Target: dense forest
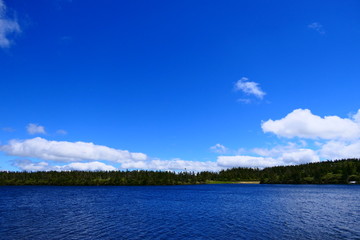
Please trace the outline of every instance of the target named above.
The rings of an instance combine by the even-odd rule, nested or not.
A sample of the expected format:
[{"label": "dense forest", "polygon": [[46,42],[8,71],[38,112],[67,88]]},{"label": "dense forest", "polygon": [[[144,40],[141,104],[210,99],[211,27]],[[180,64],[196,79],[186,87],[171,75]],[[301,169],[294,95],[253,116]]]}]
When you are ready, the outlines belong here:
[{"label": "dense forest", "polygon": [[171,185],[194,184],[219,183],[234,183],[242,181],[258,181],[264,184],[337,184],[360,183],[360,159],[347,159],[341,160],[320,162],[289,166],[279,166],[262,169],[252,168],[235,168],[214,172],[202,171],[204,172],[181,172],[159,171],[145,171],[141,170],[127,171],[64,171],[60,172],[56,171],[22,172],[0,172],[0,185],[79,185],[83,186],[100,185]]},{"label": "dense forest", "polygon": [[360,183],[360,159],[347,159],[341,160],[320,162],[289,166],[280,166],[276,167],[266,168],[262,170],[261,179],[261,183],[282,184],[335,184]]}]

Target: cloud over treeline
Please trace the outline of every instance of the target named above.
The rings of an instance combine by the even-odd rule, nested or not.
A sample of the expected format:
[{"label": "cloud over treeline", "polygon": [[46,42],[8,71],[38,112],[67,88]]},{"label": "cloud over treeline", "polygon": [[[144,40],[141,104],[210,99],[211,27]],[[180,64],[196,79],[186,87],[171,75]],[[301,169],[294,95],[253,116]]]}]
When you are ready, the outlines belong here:
[{"label": "cloud over treeline", "polygon": [[[6,144],[0,146],[0,151],[11,156],[21,157],[21,160],[15,160],[14,165],[20,169],[28,171],[69,170],[116,170],[133,169],[175,171],[217,171],[228,168],[237,167],[251,167],[262,168],[281,165],[292,165],[319,161],[323,159],[360,158],[360,111],[347,118],[342,118],[338,116],[319,116],[314,114],[308,109],[295,109],[284,117],[277,120],[270,119],[262,122],[261,126],[264,132],[274,134],[280,138],[290,140],[286,145],[277,145],[271,148],[255,148],[244,151],[234,151],[221,144],[216,144],[209,149],[218,154],[216,161],[189,161],[175,158],[167,160],[152,158],[143,153],[112,148],[88,142],[51,141],[40,137],[22,140],[13,139]],[[310,141],[312,147],[307,146]],[[41,161],[29,160],[36,159]],[[240,154],[246,152],[248,154]]]}]

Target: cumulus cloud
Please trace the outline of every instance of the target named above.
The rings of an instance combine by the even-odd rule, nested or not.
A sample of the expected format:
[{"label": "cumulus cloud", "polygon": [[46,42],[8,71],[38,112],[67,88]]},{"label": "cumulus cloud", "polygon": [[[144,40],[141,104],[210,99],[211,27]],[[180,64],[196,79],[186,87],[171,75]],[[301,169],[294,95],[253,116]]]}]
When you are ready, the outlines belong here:
[{"label": "cumulus cloud", "polygon": [[238,155],[236,156],[220,156],[217,158],[217,162],[218,166],[225,168],[240,167],[263,168],[278,165],[278,163],[275,159],[271,158],[261,157],[248,156],[244,155]]},{"label": "cumulus cloud", "polygon": [[52,166],[48,164],[50,163],[44,162],[35,162],[28,160],[18,160],[16,161],[15,161],[14,165],[23,171],[72,171],[76,170],[81,171],[113,171],[117,170],[116,168],[110,165],[107,165],[101,162],[96,161],[92,162],[88,162],[84,163],[80,162],[71,163],[66,165],[58,165]]},{"label": "cumulus cloud", "polygon": [[356,140],[358,141],[349,142],[341,141],[330,141],[321,146],[320,153],[321,157],[323,157],[329,159],[333,159],[354,158],[360,158],[360,140]]},{"label": "cumulus cloud", "polygon": [[211,151],[216,153],[223,154],[227,153],[230,150],[223,145],[221,144],[215,144],[215,145],[210,147],[210,149]]},{"label": "cumulus cloud", "polygon": [[[262,99],[265,95],[266,93],[260,89],[259,84],[255,82],[249,81],[249,79],[245,77],[243,77],[235,83],[235,90],[240,91],[248,95],[252,95],[260,99]],[[245,103],[249,103],[249,99],[245,99]]]},{"label": "cumulus cloud", "polygon": [[29,160],[16,160],[14,164],[14,165],[23,171],[45,171],[52,170],[49,168],[49,164],[46,162],[33,162]]},{"label": "cumulus cloud", "polygon": [[295,137],[311,139],[355,139],[360,137],[360,126],[356,119],[358,118],[359,113],[355,115],[355,118],[341,118],[337,116],[328,116],[322,117],[312,114],[309,109],[296,109],[285,117],[279,120],[269,120],[262,123],[262,130],[266,133],[268,132],[273,133],[280,137],[293,138]]},{"label": "cumulus cloud", "polygon": [[[139,169],[150,170],[173,171],[193,171],[197,172],[202,171],[218,171],[224,168],[219,167],[216,162],[210,162],[188,161],[183,160],[179,159],[174,159],[170,160],[162,160],[140,161],[130,161],[121,164],[121,169]],[[36,162],[25,159],[26,160],[16,160],[13,165],[24,171],[70,171],[74,170],[87,171],[109,171],[120,170],[111,165],[108,165],[98,161],[88,162],[76,162],[64,165],[51,165],[47,162],[44,161],[40,162]]]},{"label": "cumulus cloud", "polygon": [[12,34],[20,33],[21,31],[20,27],[16,19],[13,19],[7,16],[7,8],[3,0],[0,0],[0,47],[3,48],[9,48],[12,42],[10,38]]},{"label": "cumulus cloud", "polygon": [[295,149],[297,150],[282,153],[279,159],[280,164],[278,165],[294,165],[320,161],[320,159],[318,155],[314,150],[310,149]]},{"label": "cumulus cloud", "polygon": [[297,149],[298,147],[298,145],[294,143],[290,142],[285,145],[279,145],[272,148],[255,148],[250,151],[260,156],[273,157],[277,157],[281,155],[282,153],[287,152],[291,152]]},{"label": "cumulus cloud", "polygon": [[325,34],[325,31],[323,26],[321,26],[323,25],[317,22],[314,22],[310,24],[309,23],[308,28],[309,28],[321,34]]},{"label": "cumulus cloud", "polygon": [[[336,116],[328,116],[322,117],[312,114],[310,110],[306,109],[296,109],[283,118],[278,120],[269,120],[262,123],[262,127],[263,131],[273,133],[280,137],[291,138],[298,137],[297,142],[290,142],[285,145],[279,145],[269,149],[265,148],[255,148],[250,151],[256,156],[237,155],[233,156],[219,156],[217,160],[218,165],[222,167],[261,167],[259,168],[281,165],[294,165],[320,161],[325,158],[330,160],[348,158],[360,158],[360,109],[356,113],[347,118],[343,118]],[[304,139],[310,139],[310,146]]]},{"label": "cumulus cloud", "polygon": [[351,117],[354,121],[355,122],[358,124],[360,124],[360,109],[359,109],[356,114],[352,115],[352,117]]},{"label": "cumulus cloud", "polygon": [[218,171],[222,169],[222,168],[218,166],[216,162],[209,161],[205,162],[197,161],[187,161],[179,159],[174,159],[170,160],[157,160],[133,162],[122,163],[120,168],[127,169],[149,169],[153,170],[174,171],[193,171],[197,172],[202,171]]},{"label": "cumulus cloud", "polygon": [[[255,153],[261,156],[234,155],[236,156],[219,156],[217,159],[217,163],[219,167],[229,168],[234,167],[241,167],[262,168],[275,166],[294,165],[312,162],[317,162],[321,160],[315,150],[309,149],[305,149],[301,148],[299,149],[284,147],[278,147],[273,149],[257,149]],[[280,150],[283,149],[283,151]]]},{"label": "cumulus cloud", "polygon": [[289,164],[297,164],[320,161],[320,159],[327,159],[360,158],[360,109],[356,113],[347,118],[341,118],[337,116],[328,116],[322,117],[312,114],[310,110],[306,109],[296,109],[280,120],[269,120],[262,123],[262,128],[264,132],[270,132],[275,134],[280,137],[291,138],[297,137],[304,139],[320,140],[313,143],[316,150],[303,148],[307,142],[303,142],[301,147],[295,144],[276,147],[272,149],[254,149],[254,153],[275,158],[284,165]]},{"label": "cumulus cloud", "polygon": [[[200,162],[202,161],[187,161],[179,159],[165,160],[158,160],[160,159],[143,161],[129,161],[121,164],[121,169],[144,169],[170,171],[196,171],[194,172],[203,171],[218,171],[229,168],[238,167],[263,168],[267,167],[285,165],[293,165],[311,162],[321,161],[316,151],[311,149],[303,148],[297,144],[289,143],[288,145],[282,146],[277,146],[271,149],[253,149],[252,152],[259,156],[250,156],[237,154],[233,156],[218,156],[216,162],[212,161]],[[229,154],[230,150],[220,144],[215,144],[212,149],[224,151],[224,147]]]},{"label": "cumulus cloud", "polygon": [[26,128],[27,132],[32,135],[37,134],[46,134],[45,128],[44,127],[37,124],[31,123],[29,123]]},{"label": "cumulus cloud", "polygon": [[134,161],[142,161],[147,159],[146,155],[142,153],[132,153],[126,150],[115,149],[100,145],[96,145],[92,143],[82,142],[53,141],[49,141],[39,137],[25,140],[12,140],[6,145],[0,146],[0,150],[9,155],[25,157],[39,158],[45,160],[50,160],[68,162],[74,161],[95,160],[101,160],[117,162]]},{"label": "cumulus cloud", "polygon": [[110,165],[108,165],[98,161],[93,161],[95,162],[89,162],[85,163],[79,162],[71,163],[67,165],[63,166],[58,166],[62,169],[60,170],[71,170],[90,171],[113,171],[117,170],[116,168]]},{"label": "cumulus cloud", "polygon": [[[321,117],[313,114],[307,109],[296,109],[280,120],[269,120],[262,123],[262,131],[273,133],[280,137],[292,138],[299,137],[300,139],[293,140],[284,145],[280,145],[270,148],[256,148],[248,150],[232,150],[219,143],[209,149],[223,155],[217,157],[216,161],[188,161],[180,159],[165,160],[149,158],[144,153],[133,153],[126,150],[121,150],[86,142],[50,141],[40,137],[24,140],[11,140],[5,145],[0,145],[0,151],[13,156],[34,158],[40,161],[36,162],[26,160],[16,161],[15,166],[22,170],[32,171],[63,170],[100,170],[133,169],[172,171],[217,171],[228,168],[237,167],[244,167],[261,168],[284,165],[293,165],[319,161],[323,159],[360,158],[360,109],[356,113],[347,118],[341,118],[337,116],[329,116]],[[48,161],[71,162],[65,165],[52,165]],[[105,164],[100,161],[107,161],[119,164],[117,169],[115,166]]]}]

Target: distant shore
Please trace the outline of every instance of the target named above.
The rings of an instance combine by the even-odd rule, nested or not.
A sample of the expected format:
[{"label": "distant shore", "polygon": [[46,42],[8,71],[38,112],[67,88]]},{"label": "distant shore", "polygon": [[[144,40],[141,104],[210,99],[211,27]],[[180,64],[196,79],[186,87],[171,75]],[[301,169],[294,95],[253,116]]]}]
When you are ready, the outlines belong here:
[{"label": "distant shore", "polygon": [[167,185],[211,184],[360,184],[360,159],[343,159],[345,160],[328,161],[288,166],[278,166],[261,169],[257,168],[240,168],[242,167],[228,169],[217,172],[204,171],[200,172],[184,171],[180,172],[170,171],[155,171],[143,170],[121,171],[64,171],[60,172],[56,171],[20,172],[0,172],[0,185],[46,185],[69,186],[124,186]]},{"label": "distant shore", "polygon": [[260,184],[260,181],[207,181],[206,184]]}]

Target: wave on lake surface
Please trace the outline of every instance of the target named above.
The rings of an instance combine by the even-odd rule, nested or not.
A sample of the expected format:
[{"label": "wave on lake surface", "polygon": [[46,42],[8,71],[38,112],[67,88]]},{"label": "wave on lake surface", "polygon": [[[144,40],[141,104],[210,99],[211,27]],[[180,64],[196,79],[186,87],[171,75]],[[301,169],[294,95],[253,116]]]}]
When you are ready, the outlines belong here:
[{"label": "wave on lake surface", "polygon": [[328,239],[360,239],[360,186],[356,185],[260,185],[221,184],[217,185],[149,186],[126,187],[122,186],[106,187],[77,187],[33,186],[8,186],[0,187],[0,239],[164,239]]}]

